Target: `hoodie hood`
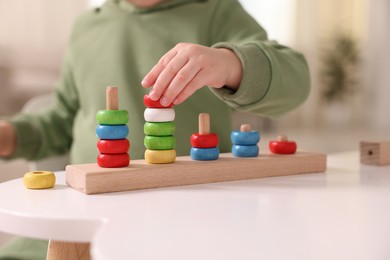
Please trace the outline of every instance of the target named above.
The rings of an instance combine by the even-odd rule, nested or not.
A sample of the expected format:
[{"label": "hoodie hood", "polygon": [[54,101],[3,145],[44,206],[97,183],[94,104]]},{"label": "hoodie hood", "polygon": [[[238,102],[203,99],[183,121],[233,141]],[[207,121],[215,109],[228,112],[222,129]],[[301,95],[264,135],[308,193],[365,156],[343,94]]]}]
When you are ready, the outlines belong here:
[{"label": "hoodie hood", "polygon": [[106,5],[114,4],[127,11],[133,13],[145,14],[150,13],[168,10],[180,7],[181,6],[192,3],[200,3],[208,1],[206,0],[167,0],[160,3],[154,6],[146,8],[144,7],[139,7],[133,4],[132,4],[125,0],[107,0]]}]

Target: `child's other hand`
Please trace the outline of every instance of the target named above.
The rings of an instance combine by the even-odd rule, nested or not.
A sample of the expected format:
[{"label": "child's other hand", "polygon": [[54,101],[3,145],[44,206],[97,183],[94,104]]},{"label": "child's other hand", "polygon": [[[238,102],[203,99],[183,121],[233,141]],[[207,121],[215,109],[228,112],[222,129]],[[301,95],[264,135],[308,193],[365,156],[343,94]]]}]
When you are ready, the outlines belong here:
[{"label": "child's other hand", "polygon": [[184,101],[199,89],[207,85],[216,88],[226,87],[235,90],[239,87],[242,75],[242,67],[241,62],[235,53],[227,49],[219,48],[221,49],[207,47],[199,45],[186,43],[179,43],[162,57],[159,61],[145,77],[141,84],[146,88],[153,86],[153,88],[149,94],[151,99],[156,101],[160,99],[160,103],[164,106],[167,106],[173,102],[176,106]]},{"label": "child's other hand", "polygon": [[7,157],[13,154],[16,144],[16,133],[12,125],[9,123],[5,121],[0,121],[0,157]]}]

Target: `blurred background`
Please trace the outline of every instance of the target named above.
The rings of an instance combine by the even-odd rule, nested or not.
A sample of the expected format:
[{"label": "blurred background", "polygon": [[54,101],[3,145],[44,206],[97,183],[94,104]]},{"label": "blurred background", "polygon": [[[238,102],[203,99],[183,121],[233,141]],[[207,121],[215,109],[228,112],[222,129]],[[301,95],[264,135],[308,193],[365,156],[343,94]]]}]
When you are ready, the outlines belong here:
[{"label": "blurred background", "polygon": [[[236,113],[234,123],[234,128],[245,122],[249,122],[262,132],[261,150],[266,152],[268,140],[275,138],[279,134],[287,134],[289,138],[297,141],[300,149],[330,153],[358,149],[359,141],[365,139],[390,139],[390,103],[390,53],[387,49],[390,44],[390,35],[388,27],[390,23],[390,1],[386,0],[315,0],[240,0],[243,5],[268,32],[270,38],[301,51],[306,57],[311,71],[312,91],[306,103],[294,111],[280,118],[274,119],[266,119],[247,114]],[[103,1],[81,0],[54,1],[50,0],[0,0],[0,117],[11,116],[21,111],[27,102],[35,97],[52,93],[59,76],[60,66],[73,21],[80,13],[89,8],[101,5]],[[10,179],[20,177],[32,166],[22,159],[10,162],[0,161],[0,182]],[[0,235],[0,244],[10,236]]]},{"label": "blurred background", "polygon": [[[239,0],[242,4],[268,32],[269,37],[304,53],[310,66],[312,85],[311,95],[304,105],[280,118],[269,119],[238,113],[235,118],[234,127],[238,127],[240,123],[249,122],[262,132],[263,140],[260,145],[264,152],[267,148],[267,141],[281,134],[286,134],[292,139],[296,140],[301,149],[331,153],[356,149],[361,139],[390,139],[389,101],[390,91],[390,52],[386,51],[390,43],[390,34],[387,27],[390,23],[390,0],[370,0],[315,0]],[[89,8],[101,5],[103,0],[69,0],[65,1],[37,0],[32,1],[22,0],[0,0],[0,117],[11,116],[20,111],[31,98],[42,95],[52,93],[59,76],[61,62],[74,19],[82,12]],[[20,177],[28,170],[29,165],[23,159],[11,162],[0,162],[0,182],[10,178]]]}]

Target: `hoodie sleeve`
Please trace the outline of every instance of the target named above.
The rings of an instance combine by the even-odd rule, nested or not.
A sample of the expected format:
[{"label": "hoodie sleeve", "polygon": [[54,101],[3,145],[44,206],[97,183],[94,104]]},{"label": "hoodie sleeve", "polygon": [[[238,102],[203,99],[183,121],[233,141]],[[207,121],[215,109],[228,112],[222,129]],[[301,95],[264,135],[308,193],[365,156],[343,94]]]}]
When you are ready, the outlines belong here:
[{"label": "hoodie sleeve", "polygon": [[211,34],[212,47],[217,48],[226,48],[232,50],[240,58],[243,68],[243,76],[238,90],[234,92],[226,88],[216,89],[211,89],[216,95],[230,106],[238,110],[255,113],[260,115],[272,117],[281,115],[295,108],[304,102],[308,96],[310,89],[310,83],[309,70],[307,64],[303,55],[285,46],[283,46],[274,41],[269,41],[265,31],[242,7],[236,0],[219,0],[213,18]]}]

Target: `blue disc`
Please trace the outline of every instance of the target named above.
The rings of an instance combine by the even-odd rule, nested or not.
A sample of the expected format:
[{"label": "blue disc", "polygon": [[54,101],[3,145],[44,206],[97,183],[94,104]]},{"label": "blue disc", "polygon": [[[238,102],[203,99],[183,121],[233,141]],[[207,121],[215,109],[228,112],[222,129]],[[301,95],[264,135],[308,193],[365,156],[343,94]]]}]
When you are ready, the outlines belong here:
[{"label": "blue disc", "polygon": [[97,125],[96,130],[96,134],[99,139],[106,139],[110,140],[121,139],[125,139],[127,136],[129,132],[128,126],[126,125]]},{"label": "blue disc", "polygon": [[233,145],[232,148],[232,154],[237,157],[257,157],[259,152],[259,149],[257,145],[251,145],[247,146],[241,145]]},{"label": "blue disc", "polygon": [[231,134],[231,140],[234,146],[235,145],[255,145],[259,142],[260,138],[260,134],[258,131],[244,132],[236,131],[232,131]]},{"label": "blue disc", "polygon": [[192,147],[190,153],[191,156],[193,160],[199,160],[203,161],[212,160],[217,160],[219,156],[219,151],[218,147],[212,148],[196,148]]}]

